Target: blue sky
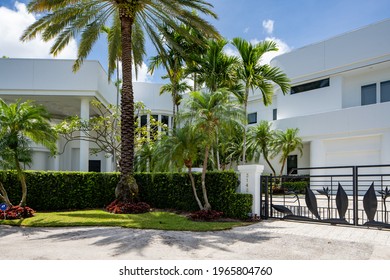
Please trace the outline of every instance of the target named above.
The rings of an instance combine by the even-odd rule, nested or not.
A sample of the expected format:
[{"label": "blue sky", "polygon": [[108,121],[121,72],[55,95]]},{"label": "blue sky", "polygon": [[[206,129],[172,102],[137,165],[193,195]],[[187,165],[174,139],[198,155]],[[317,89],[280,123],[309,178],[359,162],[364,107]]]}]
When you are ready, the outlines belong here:
[{"label": "blue sky", "polygon": [[[329,38],[389,18],[390,0],[384,0],[290,0],[208,0],[214,6],[214,10],[218,15],[220,19],[211,21],[225,38],[230,39],[237,37],[242,37],[253,42],[257,42],[266,39],[274,39],[280,47],[279,53],[287,52],[303,46],[325,40]],[[35,20],[36,16],[27,14],[25,4],[30,0],[0,0],[0,56],[19,57],[34,57],[45,58],[50,57],[49,52],[50,44],[44,43],[38,40],[28,43],[22,43],[18,41],[22,31]],[[106,69],[106,40],[102,37],[88,58],[98,60]],[[74,58],[77,51],[77,42],[73,41],[67,49],[58,58]],[[153,77],[148,76],[145,67],[140,73],[139,80],[152,82],[161,81],[160,77],[161,73],[157,72]],[[229,47],[225,50],[229,53],[234,53],[233,47]],[[147,48],[148,56],[153,54],[153,48]],[[145,66],[148,62],[145,56]]]}]

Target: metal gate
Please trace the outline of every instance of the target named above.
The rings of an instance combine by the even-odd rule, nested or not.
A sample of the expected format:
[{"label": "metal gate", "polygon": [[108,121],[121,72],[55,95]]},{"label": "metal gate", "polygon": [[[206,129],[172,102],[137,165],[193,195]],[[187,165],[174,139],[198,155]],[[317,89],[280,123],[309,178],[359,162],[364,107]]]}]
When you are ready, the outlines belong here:
[{"label": "metal gate", "polygon": [[298,175],[291,175],[278,177],[272,176],[261,176],[261,193],[260,200],[262,219],[275,218],[321,222],[333,224],[339,224],[385,228],[390,228],[389,214],[390,204],[390,165],[367,165],[365,166],[348,166],[305,168],[296,168]]}]

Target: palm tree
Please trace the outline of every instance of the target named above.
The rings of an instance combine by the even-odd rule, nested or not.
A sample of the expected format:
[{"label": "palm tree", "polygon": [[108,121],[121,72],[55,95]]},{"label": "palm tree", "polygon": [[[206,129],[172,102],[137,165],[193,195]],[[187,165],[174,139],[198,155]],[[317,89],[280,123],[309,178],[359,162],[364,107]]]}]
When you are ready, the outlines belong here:
[{"label": "palm tree", "polygon": [[[234,75],[235,71],[234,70],[238,60],[235,57],[229,56],[223,51],[228,42],[224,39],[216,40],[209,39],[206,52],[197,56],[195,55],[191,58],[193,59],[192,63],[187,64],[186,72],[195,75],[196,79],[195,83],[202,85],[203,84],[211,94],[222,88],[226,88],[232,91],[237,89],[237,83]],[[220,162],[219,149],[216,149],[217,169],[220,170]],[[218,141],[219,137],[216,137],[216,145],[218,148]],[[210,153],[214,154],[214,148],[213,146]],[[218,135],[218,126],[216,129]]]},{"label": "palm tree", "polygon": [[203,210],[210,210],[211,206],[208,200],[205,182],[205,178],[208,162],[210,150],[215,143],[218,135],[217,130],[219,127],[223,127],[227,129],[243,119],[243,113],[241,108],[236,102],[229,100],[230,92],[222,89],[210,93],[198,92],[191,92],[185,112],[181,114],[182,120],[191,120],[191,125],[196,132],[203,135],[204,139],[202,145],[204,149],[204,154],[202,170],[201,183],[204,202]]},{"label": "palm tree", "polygon": [[276,177],[276,172],[270,161],[270,158],[273,152],[273,144],[275,140],[275,132],[271,128],[271,123],[263,120],[258,124],[249,128],[248,133],[248,151],[250,151],[250,158],[254,158],[257,162],[262,155]]},{"label": "palm tree", "polygon": [[56,147],[57,136],[54,129],[50,125],[50,118],[49,114],[43,106],[35,105],[30,101],[22,102],[19,100],[15,103],[7,104],[0,98],[0,156],[14,168],[16,169],[22,188],[22,198],[18,206],[26,206],[27,190],[27,186],[21,163],[30,163],[32,159],[32,150],[29,145],[30,140],[46,147],[54,154]]},{"label": "palm tree", "polygon": [[166,51],[150,58],[149,71],[152,75],[155,70],[161,66],[165,68],[167,74],[162,78],[169,78],[170,83],[163,86],[160,91],[160,94],[167,92],[171,93],[173,106],[173,128],[176,124],[176,107],[178,109],[181,99],[181,93],[182,93],[192,88],[184,82],[182,82],[184,75],[185,56],[189,56],[187,52],[186,54],[184,50],[187,44],[184,37],[174,30],[171,30],[167,25],[164,28],[169,37],[165,38],[165,47]]},{"label": "palm tree", "polygon": [[172,135],[167,136],[158,143],[156,150],[155,157],[159,160],[155,163],[157,169],[164,167],[175,165],[174,167],[180,169],[185,166],[189,175],[194,196],[200,209],[205,209],[197,194],[195,183],[192,173],[192,168],[194,163],[197,159],[199,151],[199,145],[203,139],[202,140],[202,135],[193,131],[190,125],[188,125],[181,128],[176,128],[172,131]]},{"label": "palm tree", "polygon": [[53,55],[57,55],[69,42],[71,38],[80,38],[78,57],[74,64],[73,69],[77,71],[99,37],[102,28],[107,22],[111,22],[112,35],[113,39],[109,42],[109,73],[113,73],[116,58],[121,48],[122,73],[121,112],[121,156],[120,165],[121,177],[116,189],[116,196],[119,201],[133,201],[138,192],[138,188],[133,177],[134,167],[134,99],[132,82],[133,78],[132,68],[134,60],[135,65],[141,65],[144,52],[144,31],[148,34],[159,53],[164,51],[163,38],[169,36],[165,32],[163,26],[167,26],[178,32],[188,40],[197,40],[183,30],[179,25],[184,24],[216,37],[220,36],[215,28],[206,21],[191,11],[198,11],[203,14],[217,17],[210,9],[212,5],[203,0],[182,0],[178,1],[164,0],[97,0],[93,1],[75,0],[31,0],[28,5],[29,12],[45,14],[28,28],[20,38],[25,41],[33,39],[41,32],[44,41],[56,39],[50,51]]},{"label": "palm tree", "polygon": [[[268,65],[261,65],[261,60],[264,55],[269,52],[278,50],[276,43],[272,41],[264,41],[257,44],[253,44],[241,38],[234,38],[232,43],[237,49],[239,53],[239,59],[240,65],[237,70],[238,79],[244,84],[244,91],[240,93],[240,98],[243,104],[245,115],[247,115],[247,109],[249,90],[259,89],[261,91],[263,99],[263,104],[266,106],[272,103],[273,92],[274,84],[278,85],[281,89],[283,94],[287,93],[290,87],[288,78],[279,68]],[[243,163],[246,163],[246,136],[247,126],[245,123],[245,127],[243,141]]]},{"label": "palm tree", "polygon": [[221,88],[227,88],[232,89],[236,84],[236,80],[234,74],[234,68],[237,63],[237,58],[227,55],[223,50],[228,43],[224,38],[219,40],[208,40],[207,51],[202,55],[196,58],[194,56],[195,63],[188,65],[186,70],[188,73],[197,74],[198,84],[204,84],[210,92],[214,92]]},{"label": "palm tree", "polygon": [[163,85],[160,89],[160,95],[167,92],[167,93],[171,93],[172,97],[173,107],[173,117],[174,121],[173,125],[174,129],[176,125],[176,115],[179,111],[179,106],[181,102],[183,97],[182,94],[192,89],[185,81],[180,81],[178,82],[170,83]]},{"label": "palm tree", "polygon": [[274,147],[274,151],[273,156],[280,155],[280,162],[281,164],[280,175],[281,177],[288,157],[291,152],[298,150],[301,157],[303,153],[303,146],[302,139],[298,135],[299,131],[298,127],[294,129],[290,128],[285,131],[276,131],[275,136]]}]

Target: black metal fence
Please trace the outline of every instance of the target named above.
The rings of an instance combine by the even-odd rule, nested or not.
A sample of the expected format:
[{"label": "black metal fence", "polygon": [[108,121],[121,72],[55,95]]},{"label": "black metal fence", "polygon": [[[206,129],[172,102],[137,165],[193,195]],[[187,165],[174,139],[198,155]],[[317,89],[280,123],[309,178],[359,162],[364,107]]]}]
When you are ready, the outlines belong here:
[{"label": "black metal fence", "polygon": [[390,165],[369,165],[364,166],[349,166],[302,168],[294,169],[301,175],[291,175],[279,177],[269,176],[261,176],[261,215],[263,219],[274,218],[279,218],[330,223],[335,224],[358,225],[383,228],[390,228]]}]

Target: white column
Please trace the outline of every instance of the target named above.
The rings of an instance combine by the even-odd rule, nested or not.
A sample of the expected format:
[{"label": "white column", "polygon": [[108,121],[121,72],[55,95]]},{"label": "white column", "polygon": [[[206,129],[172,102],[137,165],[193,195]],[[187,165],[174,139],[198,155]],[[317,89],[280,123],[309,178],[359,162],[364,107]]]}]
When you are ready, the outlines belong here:
[{"label": "white column", "polygon": [[326,165],[326,159],[325,148],[324,144],[322,140],[312,140],[310,143],[310,167],[322,167]]},{"label": "white column", "polygon": [[390,164],[390,132],[386,132],[382,135],[381,144],[381,152],[380,150],[381,156],[381,164]]},{"label": "white column", "polygon": [[260,177],[264,169],[264,165],[242,165],[237,167],[240,173],[240,193],[251,194],[253,199],[252,202],[252,214],[255,214],[260,217]]},{"label": "white column", "polygon": [[105,161],[105,164],[106,168],[105,169],[106,172],[111,172],[115,171],[115,165],[116,163],[114,161],[114,157],[111,155],[105,158],[106,163]]},{"label": "white column", "polygon": [[[60,170],[60,154],[59,156],[58,154],[54,156],[54,163],[53,170],[58,171]],[[57,149],[58,152],[60,149],[60,144],[58,139],[56,143]]]},{"label": "white column", "polygon": [[[321,140],[314,140],[310,142],[310,167],[324,167],[326,164],[326,152],[324,142]],[[312,189],[314,189],[319,186],[318,185],[319,180],[320,181],[324,184],[328,179],[325,177],[311,177],[310,181],[310,185]],[[313,169],[315,170],[310,170],[310,176],[323,175],[327,174],[328,171],[323,169]]]},{"label": "white column", "polygon": [[[89,157],[89,142],[87,141],[80,141],[80,171],[88,171]],[[82,98],[81,101],[80,114],[80,118],[83,120],[89,120],[89,98]]]}]

